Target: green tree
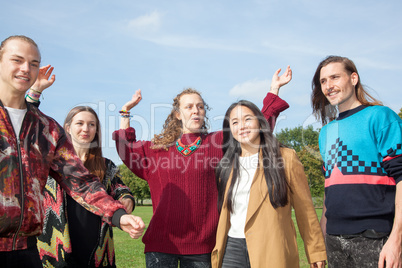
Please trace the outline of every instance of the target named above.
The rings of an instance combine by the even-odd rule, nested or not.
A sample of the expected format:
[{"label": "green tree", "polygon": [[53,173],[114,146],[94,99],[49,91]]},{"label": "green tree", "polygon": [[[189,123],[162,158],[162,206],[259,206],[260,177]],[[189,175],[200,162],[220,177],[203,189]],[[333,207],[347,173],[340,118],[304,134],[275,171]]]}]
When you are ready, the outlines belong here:
[{"label": "green tree", "polygon": [[123,182],[130,188],[135,198],[138,205],[143,205],[143,203],[144,199],[148,199],[151,197],[148,183],[144,180],[140,178],[133,173],[123,164],[122,163],[119,167]]},{"label": "green tree", "polygon": [[279,141],[283,144],[295,150],[298,156],[304,167],[311,193],[313,197],[322,197],[324,192],[324,177],[321,170],[322,162],[319,152],[318,142],[319,132],[310,125],[306,128],[300,126],[290,129],[286,128],[280,131],[276,136]]},{"label": "green tree", "polygon": [[323,175],[321,170],[322,164],[322,160],[319,154],[319,150],[318,145],[314,145],[307,147],[305,147],[299,152],[297,154],[304,167],[305,173],[308,179],[308,183],[310,188],[311,194],[314,197],[321,197],[324,195],[324,191],[325,187],[324,188],[325,179]]},{"label": "green tree", "polygon": [[402,107],[400,110],[400,113],[398,114],[401,119],[402,119]]},{"label": "green tree", "polygon": [[306,128],[299,126],[291,129],[287,128],[280,131],[276,136],[276,137],[280,142],[289,147],[293,148],[296,152],[300,152],[303,148],[305,146],[318,145],[319,132],[315,130],[311,124]]}]

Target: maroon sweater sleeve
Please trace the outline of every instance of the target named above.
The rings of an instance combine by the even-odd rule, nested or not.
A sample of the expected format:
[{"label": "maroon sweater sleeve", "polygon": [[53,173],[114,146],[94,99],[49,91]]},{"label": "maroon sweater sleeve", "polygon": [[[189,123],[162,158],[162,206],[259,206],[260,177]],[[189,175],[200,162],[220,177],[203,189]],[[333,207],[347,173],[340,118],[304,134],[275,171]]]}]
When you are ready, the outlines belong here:
[{"label": "maroon sweater sleeve", "polygon": [[289,104],[278,96],[274,94],[270,93],[269,92],[265,98],[264,98],[263,102],[263,106],[262,110],[261,110],[269,124],[270,124],[271,130],[273,130],[275,126],[276,120],[279,114],[283,111],[289,108]]},{"label": "maroon sweater sleeve", "polygon": [[148,175],[148,170],[151,169],[152,161],[148,161],[151,153],[146,153],[150,150],[151,142],[147,141],[136,141],[136,137],[134,128],[130,127],[126,129],[120,129],[113,132],[112,137],[116,144],[116,148],[120,158],[123,162],[134,174],[143,179],[147,181]]}]

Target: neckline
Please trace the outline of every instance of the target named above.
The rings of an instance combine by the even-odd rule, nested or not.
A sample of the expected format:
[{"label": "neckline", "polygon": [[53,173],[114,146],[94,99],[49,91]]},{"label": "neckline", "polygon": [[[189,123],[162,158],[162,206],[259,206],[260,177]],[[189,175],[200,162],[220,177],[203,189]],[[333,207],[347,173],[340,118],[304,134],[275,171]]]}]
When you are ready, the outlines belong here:
[{"label": "neckline", "polygon": [[176,142],[176,149],[184,156],[188,156],[195,152],[198,149],[202,142],[202,140],[200,135],[198,135],[198,136],[191,144],[187,145],[183,144],[180,137]]},{"label": "neckline", "polygon": [[338,118],[335,120],[342,120],[353,115],[362,110],[368,107],[369,106],[363,105],[361,105],[357,107],[343,112],[339,113]]}]

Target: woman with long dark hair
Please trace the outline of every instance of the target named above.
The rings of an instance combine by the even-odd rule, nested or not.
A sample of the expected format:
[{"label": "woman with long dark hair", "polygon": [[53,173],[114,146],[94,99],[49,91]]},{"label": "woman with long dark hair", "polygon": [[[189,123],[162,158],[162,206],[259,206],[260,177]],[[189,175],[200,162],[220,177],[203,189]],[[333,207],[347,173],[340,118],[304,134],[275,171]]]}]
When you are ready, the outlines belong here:
[{"label": "woman with long dark hair", "polygon": [[[216,204],[218,195],[215,183],[215,168],[222,156],[222,131],[208,133],[206,112],[208,107],[198,91],[189,88],[184,90],[174,98],[172,110],[166,120],[161,134],[155,136],[152,141],[145,141],[137,140],[135,130],[130,127],[130,110],[141,101],[141,92],[137,91],[129,102],[125,104],[120,112],[122,116],[120,129],[114,133],[117,151],[125,164],[135,174],[148,182],[150,188],[153,208],[153,216],[144,237],[146,266],[150,268],[156,268],[199,267],[211,267],[211,252],[215,244],[216,229],[218,221],[218,212]],[[274,125],[275,119],[279,113],[288,107],[287,103],[277,96],[279,88],[291,80],[291,71],[289,66],[282,75],[278,76],[280,69],[274,73],[271,85],[271,92],[264,98],[263,114]]]},{"label": "woman with long dark hair", "polygon": [[218,192],[218,207],[220,215],[217,233],[216,245],[212,253],[212,267],[290,267],[299,267],[299,257],[296,240],[296,234],[291,215],[294,208],[298,226],[304,242],[307,257],[312,267],[324,267],[326,258],[325,244],[316,213],[312,201],[303,167],[294,150],[282,147],[273,135],[268,123],[257,106],[248,101],[242,100],[231,105],[227,111],[223,123],[223,133],[224,155],[217,168],[216,173]]}]

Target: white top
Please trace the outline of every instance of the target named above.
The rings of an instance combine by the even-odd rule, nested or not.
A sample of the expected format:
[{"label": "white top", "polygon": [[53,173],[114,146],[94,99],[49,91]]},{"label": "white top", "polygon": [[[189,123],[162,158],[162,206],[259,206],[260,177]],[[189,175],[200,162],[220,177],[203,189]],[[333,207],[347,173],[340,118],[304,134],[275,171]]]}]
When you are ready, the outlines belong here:
[{"label": "white top", "polygon": [[247,213],[248,206],[249,202],[249,197],[251,185],[258,166],[259,154],[257,153],[251,156],[243,157],[239,157],[240,167],[240,175],[237,179],[237,183],[234,185],[233,194],[232,201],[233,199],[233,211],[230,216],[230,221],[231,225],[228,234],[228,236],[235,238],[245,238],[244,232]]},{"label": "white top", "polygon": [[11,120],[15,133],[18,139],[21,128],[24,117],[27,111],[27,108],[23,109],[14,109],[16,108],[5,107],[7,110]]}]

